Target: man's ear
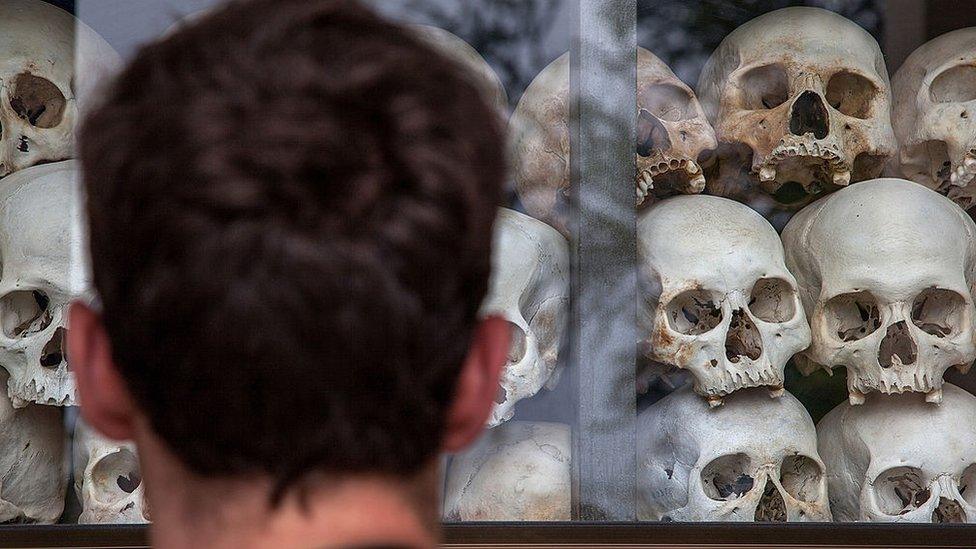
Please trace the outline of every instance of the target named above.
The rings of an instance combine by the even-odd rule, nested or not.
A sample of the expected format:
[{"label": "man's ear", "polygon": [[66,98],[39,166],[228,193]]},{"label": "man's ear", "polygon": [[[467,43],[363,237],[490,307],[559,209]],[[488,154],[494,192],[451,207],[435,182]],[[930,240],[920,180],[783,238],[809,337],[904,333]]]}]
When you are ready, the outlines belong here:
[{"label": "man's ear", "polygon": [[70,305],[67,336],[68,342],[68,362],[75,376],[82,416],[89,425],[109,438],[120,440],[133,438],[136,411],[131,396],[114,362],[111,344],[98,312],[88,305],[80,302],[75,302]]},{"label": "man's ear", "polygon": [[493,406],[498,390],[500,377],[506,364],[510,344],[511,332],[510,324],[501,317],[491,316],[482,320],[475,330],[470,347],[456,386],[454,399],[448,412],[442,451],[455,452],[464,448],[481,434]]}]

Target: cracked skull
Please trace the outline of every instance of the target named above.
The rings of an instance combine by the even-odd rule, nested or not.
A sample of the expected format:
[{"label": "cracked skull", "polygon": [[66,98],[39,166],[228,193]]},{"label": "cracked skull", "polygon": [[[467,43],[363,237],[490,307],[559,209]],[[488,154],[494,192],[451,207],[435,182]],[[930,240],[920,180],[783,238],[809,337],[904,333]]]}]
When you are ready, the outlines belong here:
[{"label": "cracked skull", "polygon": [[812,344],[796,361],[802,372],[809,373],[821,366],[827,369],[845,365],[851,403],[860,403],[867,392],[899,393],[909,391],[926,392],[930,401],[939,402],[944,373],[951,365],[967,371],[976,356],[973,325],[974,306],[970,291],[976,260],[976,226],[964,211],[945,197],[918,184],[898,179],[877,179],[856,184],[824,198],[796,214],[782,234],[788,266],[797,279],[812,331]]},{"label": "cracked skull", "polygon": [[148,508],[145,504],[140,468],[134,444],[106,439],[89,427],[80,418],[75,427],[73,456],[74,468],[74,489],[84,508],[77,522],[83,524],[107,523],[118,524],[144,523],[149,521]]},{"label": "cracked skull", "polygon": [[976,434],[966,422],[976,416],[976,397],[948,382],[944,387],[944,402],[940,407],[926,402],[922,394],[915,393],[893,396],[870,395],[861,407],[843,403],[826,415],[817,426],[820,452],[827,466],[830,503],[834,517],[839,521],[966,523],[976,521]]},{"label": "cracked skull", "polygon": [[824,465],[817,452],[815,426],[801,403],[788,393],[777,399],[771,399],[760,389],[746,389],[730,394],[724,407],[711,408],[695,395],[689,386],[684,386],[643,411],[638,418],[638,512],[640,520],[793,522],[798,521],[831,521]]},{"label": "cracked skull", "polygon": [[67,159],[73,155],[74,128],[82,102],[99,79],[120,62],[117,54],[93,31],[65,11],[41,0],[6,0],[0,3],[0,36],[4,37],[0,50],[0,177],[33,165]]},{"label": "cracked skull", "polygon": [[571,432],[567,425],[555,423],[514,421],[487,431],[477,443],[461,454],[454,456],[448,469],[445,493],[444,518],[450,521],[504,520],[521,521],[571,521]]},{"label": "cracked skull", "polygon": [[[671,195],[700,193],[705,187],[705,179],[698,161],[702,153],[716,147],[716,137],[693,91],[675,76],[668,66],[646,49],[637,48],[637,133],[635,146],[637,169],[635,180],[636,201],[638,205]],[[514,113],[510,125],[517,192],[522,202],[530,214],[551,224],[565,234],[570,182],[569,91],[569,54],[564,54],[544,69],[527,88]]]},{"label": "cracked skull", "polygon": [[697,195],[674,197],[651,206],[638,220],[641,294],[644,300],[640,313],[643,352],[650,360],[688,370],[693,375],[695,390],[717,406],[723,396],[743,387],[768,386],[775,395],[782,390],[784,367],[792,355],[809,345],[810,332],[796,288],[796,281],[784,263],[782,245],[776,231],[760,215],[745,205],[720,197]]},{"label": "cracked skull", "polygon": [[892,79],[894,102],[893,122],[900,148],[895,166],[902,176],[945,194],[967,210],[976,204],[976,89],[976,28],[966,28],[947,33],[924,44],[910,55]]},{"label": "cracked skull", "polygon": [[83,249],[83,231],[77,183],[78,165],[74,160],[27,168],[7,177],[0,186],[0,364],[9,372],[8,393],[15,406],[21,407],[30,402],[62,406],[75,405],[75,383],[66,361],[66,317],[68,305],[73,298],[90,298],[90,286]]},{"label": "cracked skull", "polygon": [[818,195],[880,174],[885,162],[897,149],[890,118],[891,92],[883,55],[875,39],[861,27],[837,14],[817,8],[791,7],[767,13],[735,29],[720,45],[705,65],[697,89],[719,138],[719,173],[709,179],[708,192],[749,202],[758,188],[769,194],[780,208],[800,208]]},{"label": "cracked skull", "polygon": [[557,365],[560,342],[566,327],[569,296],[569,268],[568,245],[564,237],[548,225],[518,212],[501,208],[496,219],[489,293],[481,309],[481,315],[498,314],[509,322],[512,332],[512,342],[498,392],[488,425],[493,427],[511,418],[519,400],[535,395],[544,386],[552,388],[558,379]]}]

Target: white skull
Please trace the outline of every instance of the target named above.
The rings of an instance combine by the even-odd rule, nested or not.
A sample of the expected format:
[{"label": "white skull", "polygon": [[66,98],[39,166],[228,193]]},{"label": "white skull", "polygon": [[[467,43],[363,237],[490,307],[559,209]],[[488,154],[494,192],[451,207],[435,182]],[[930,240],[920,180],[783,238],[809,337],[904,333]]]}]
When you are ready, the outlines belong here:
[{"label": "white skull", "polygon": [[649,407],[638,416],[638,519],[643,520],[705,521],[831,521],[824,464],[817,452],[815,426],[801,403],[788,393],[777,399],[771,399],[760,389],[743,389],[728,396],[723,407],[711,408],[686,385]]},{"label": "white skull", "polygon": [[89,298],[91,294],[83,243],[84,239],[77,163],[73,160],[27,168],[5,178],[0,186],[0,363],[9,373],[8,392],[15,406],[20,407],[32,402],[62,406],[75,405],[75,382],[68,368],[65,354],[67,305],[75,298]]},{"label": "white skull", "polygon": [[[715,132],[709,124],[693,91],[675,76],[668,66],[646,49],[637,48],[637,123],[635,192],[638,205],[644,203],[647,197],[663,197],[678,193],[699,193],[705,188],[705,178],[697,161],[702,152],[716,148]],[[547,222],[567,235],[567,198],[570,186],[569,85],[570,62],[568,53],[555,60],[536,76],[521,98],[510,123],[516,186],[520,199],[530,214]]]},{"label": "white skull", "polygon": [[478,442],[462,454],[454,456],[448,469],[443,516],[450,521],[567,521],[571,519],[571,431],[567,425],[555,423],[514,421],[487,431]]},{"label": "white skull", "polygon": [[135,445],[127,441],[113,441],[105,438],[91,428],[79,418],[76,424],[73,443],[74,489],[82,505],[83,510],[78,520],[80,524],[110,523],[115,524],[144,523],[149,521],[148,507],[145,502],[144,491]]},{"label": "white skull", "polygon": [[875,39],[856,24],[833,12],[811,7],[790,7],[767,13],[744,24],[727,36],[705,64],[697,90],[719,137],[722,174],[709,179],[709,193],[750,201],[758,187],[771,195],[780,207],[800,207],[819,194],[879,175],[887,158],[894,154],[896,145],[890,119],[890,86],[882,53]]},{"label": "white skull", "polygon": [[79,104],[97,84],[99,79],[120,62],[117,54],[93,31],[65,11],[41,0],[4,0],[0,5],[0,36],[4,37],[0,50],[0,177],[36,164],[67,159],[73,155],[75,123],[83,106]]},{"label": "white skull", "polygon": [[544,386],[553,387],[558,379],[557,363],[560,343],[568,321],[569,281],[568,245],[564,237],[544,223],[512,210],[500,208],[495,223],[491,275],[489,291],[481,308],[481,316],[496,314],[505,318],[512,326],[512,343],[488,426],[493,427],[512,418],[519,400],[535,395]]},{"label": "white skull", "polygon": [[[13,407],[9,399],[4,395],[0,397],[0,476],[3,480],[0,490],[0,523],[22,523],[26,522],[52,524],[58,520],[64,509],[67,480],[64,453],[65,433],[60,410],[53,407],[34,405],[18,409]],[[0,383],[6,382],[7,374],[0,369]]]},{"label": "white skull", "polygon": [[900,147],[896,167],[902,176],[944,193],[967,210],[976,203],[976,63],[976,28],[965,28],[942,35],[921,46],[910,55],[892,79],[894,102],[893,123]]},{"label": "white skull", "polygon": [[925,402],[923,395],[916,393],[893,396],[871,395],[861,407],[843,403],[826,415],[817,426],[819,449],[827,466],[830,503],[834,517],[840,521],[905,522],[976,522],[976,432],[971,427],[976,415],[976,397],[949,383],[944,385],[944,403],[940,406]]},{"label": "white skull", "polygon": [[507,95],[503,86],[496,73],[481,55],[469,44],[459,37],[441,28],[425,25],[414,24],[410,26],[417,34],[421,38],[451,59],[463,66],[471,69],[474,83],[492,105],[496,107],[500,115],[507,115],[508,103]]},{"label": "white skull", "polygon": [[769,223],[749,207],[724,198],[703,195],[673,197],[653,205],[638,220],[641,295],[644,300],[640,314],[643,353],[651,360],[689,370],[694,377],[695,390],[718,406],[723,396],[743,387],[769,386],[775,395],[782,390],[785,363],[810,343],[810,332],[796,288],[796,281],[784,264],[782,245],[778,235]]},{"label": "white skull", "polygon": [[940,401],[943,373],[954,365],[965,371],[976,357],[973,323],[974,307],[970,290],[976,265],[976,226],[963,210],[946,198],[918,184],[898,179],[876,179],[855,185],[828,196],[800,211],[789,223],[782,234],[787,264],[797,279],[812,331],[812,344],[797,365],[807,374],[819,365],[829,369],[845,365],[851,403],[860,403],[867,392],[899,393],[909,391],[925,392],[929,401]]}]

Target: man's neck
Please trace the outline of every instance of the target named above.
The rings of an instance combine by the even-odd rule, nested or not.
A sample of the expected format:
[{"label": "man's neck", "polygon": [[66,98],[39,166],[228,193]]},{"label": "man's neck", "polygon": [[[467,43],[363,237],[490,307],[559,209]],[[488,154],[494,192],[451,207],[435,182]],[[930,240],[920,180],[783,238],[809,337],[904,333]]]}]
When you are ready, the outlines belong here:
[{"label": "man's neck", "polygon": [[296,491],[289,492],[276,508],[270,505],[271,484],[270,480],[213,481],[192,476],[166,451],[148,451],[159,444],[157,440],[138,444],[142,453],[143,471],[153,523],[151,530],[153,546],[164,549],[191,547],[227,547],[326,548],[389,547],[423,548],[435,546],[438,534],[438,513],[437,466],[432,466],[418,478],[406,481],[380,477],[363,477],[324,480],[309,488],[303,499]]}]

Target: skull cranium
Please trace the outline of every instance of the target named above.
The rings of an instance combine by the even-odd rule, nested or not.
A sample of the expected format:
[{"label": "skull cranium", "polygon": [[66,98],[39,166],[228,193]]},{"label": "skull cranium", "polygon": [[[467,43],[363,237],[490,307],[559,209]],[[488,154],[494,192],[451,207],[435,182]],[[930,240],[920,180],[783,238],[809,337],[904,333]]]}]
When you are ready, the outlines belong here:
[{"label": "skull cranium", "polygon": [[830,521],[824,465],[817,452],[815,426],[803,406],[789,393],[772,400],[760,389],[743,389],[730,394],[724,407],[711,408],[686,385],[646,409],[638,416],[638,516],[640,520],[785,522],[790,521]]},{"label": "skull cranium", "polygon": [[75,404],[75,383],[67,364],[65,352],[67,306],[74,298],[90,298],[90,287],[83,245],[83,227],[81,217],[76,161],[67,161],[28,168],[7,176],[0,187],[0,325],[0,364],[9,372],[8,393],[16,407],[31,402],[63,406]]},{"label": "skull cranium", "polygon": [[782,390],[784,367],[789,358],[809,344],[810,332],[796,288],[796,281],[784,264],[782,245],[778,235],[769,223],[749,207],[727,199],[704,195],[674,197],[651,206],[638,220],[641,294],[644,301],[640,314],[644,353],[650,360],[688,370],[694,377],[694,389],[717,406],[723,396],[743,387],[769,386],[775,394]]},{"label": "skull cranium", "polygon": [[560,343],[568,320],[567,311],[569,296],[569,268],[568,245],[564,237],[546,224],[518,212],[501,208],[496,219],[489,293],[481,308],[481,315],[497,314],[503,316],[512,326],[512,341],[507,364],[503,373],[497,398],[488,425],[494,427],[514,416],[514,406],[521,399],[533,396],[544,386],[552,387],[558,379],[557,363]]},{"label": "skull cranium", "polygon": [[744,24],[726,37],[705,65],[698,86],[699,95],[719,137],[719,172],[709,178],[707,192],[748,202],[757,200],[758,187],[770,195],[778,208],[798,208],[811,201],[816,195],[879,175],[887,158],[894,154],[896,145],[890,119],[890,86],[882,53],[875,39],[856,24],[835,13],[817,8],[793,7],[772,11]]},{"label": "skull cranium", "polygon": [[843,403],[826,415],[818,424],[819,450],[827,467],[830,502],[834,517],[840,521],[907,522],[976,522],[976,432],[964,424],[976,416],[976,397],[949,383],[943,385],[944,401],[941,407],[925,402],[923,395],[916,393],[892,396],[870,395],[861,407]]},{"label": "skull cranium", "polygon": [[976,356],[976,333],[973,328],[974,306],[970,290],[976,265],[976,226],[964,211],[945,197],[916,183],[897,179],[877,179],[856,184],[817,201],[794,216],[782,233],[787,265],[795,275],[812,330],[812,343],[797,363],[806,374],[820,365],[828,369],[845,365],[851,403],[862,402],[866,392],[899,393],[909,391],[925,392],[929,401],[940,401],[943,373],[954,365],[966,371]]},{"label": "skull cranium", "polygon": [[144,499],[144,490],[135,446],[130,442],[112,441],[103,437],[79,419],[74,431],[74,489],[84,508],[77,522],[83,524],[106,523],[120,524],[149,522],[149,515]]},{"label": "skull cranium", "polygon": [[964,208],[971,208],[976,202],[976,120],[976,91],[976,28],[966,28],[947,33],[924,44],[910,55],[892,79],[894,106],[893,122],[900,148],[895,167],[902,176],[945,194]]}]

